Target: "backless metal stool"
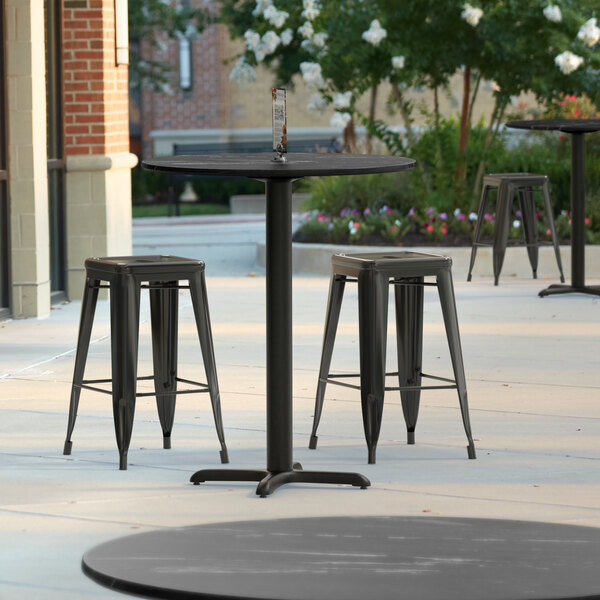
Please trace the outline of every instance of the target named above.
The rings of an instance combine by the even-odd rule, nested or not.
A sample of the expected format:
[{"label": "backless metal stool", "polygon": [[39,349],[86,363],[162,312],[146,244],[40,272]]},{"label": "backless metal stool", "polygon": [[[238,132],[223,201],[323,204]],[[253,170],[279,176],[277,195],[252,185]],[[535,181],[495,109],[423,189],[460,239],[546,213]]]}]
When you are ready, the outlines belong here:
[{"label": "backless metal stool", "polygon": [[[127,456],[132,431],[136,397],[156,395],[158,412],[163,434],[163,448],[171,448],[171,432],[174,418],[176,394],[209,392],[218,438],[221,445],[220,457],[222,463],[228,463],[228,454],[224,438],[218,385],[205,282],[205,266],[202,261],[170,256],[153,255],[98,258],[90,258],[85,261],[86,277],[81,313],[64,453],[69,456],[72,446],[71,437],[76,419],[81,388],[112,394],[115,429],[121,469],[127,469]],[[177,377],[178,289],[190,290],[207,380],[206,384]],[[112,379],[88,380],[83,379],[99,288],[110,288]],[[140,288],[149,289],[150,300],[154,375],[137,378],[137,371],[140,295]],[[154,380],[155,393],[136,393],[136,381]],[[183,382],[201,388],[177,391],[177,382]],[[106,391],[91,384],[112,383],[112,391]],[[188,286],[179,285],[180,280],[187,280]]]},{"label": "backless metal stool", "polygon": [[[315,449],[317,445],[317,428],[320,420],[327,382],[360,390],[364,430],[368,449],[368,463],[376,463],[376,450],[381,424],[385,391],[399,390],[407,429],[407,444],[414,444],[421,389],[457,389],[463,423],[468,441],[468,457],[474,459],[476,455],[470,425],[466,385],[451,271],[451,258],[432,254],[400,251],[391,253],[337,254],[332,257],[332,272],[312,432],[308,448]],[[439,294],[454,375],[454,380],[422,373],[423,299],[423,286],[436,286]],[[329,372],[344,290],[346,282],[358,282],[360,373],[333,375]],[[386,349],[389,284],[394,286],[395,296],[398,360],[398,372],[386,374]],[[398,376],[399,387],[386,387],[386,376]],[[338,380],[349,377],[360,377],[360,387]],[[441,381],[442,385],[422,386],[422,377]],[[424,277],[435,276],[435,282],[425,282]]]},{"label": "backless metal stool", "polygon": [[[498,281],[504,260],[511,220],[511,212],[515,191],[518,191],[519,203],[523,221],[524,241],[518,243],[526,246],[533,273],[533,279],[537,279],[538,255],[539,246],[553,244],[561,282],[565,282],[550,196],[547,176],[527,173],[501,173],[484,175],[482,193],[478,210],[477,225],[474,233],[470,263],[467,281],[470,281],[478,246],[492,246],[493,250],[494,285],[498,285]],[[493,186],[498,188],[494,234],[492,243],[481,242],[481,224],[484,218],[490,190]],[[534,189],[539,187],[543,196],[545,210],[551,235],[551,241],[539,241],[537,232]]]}]

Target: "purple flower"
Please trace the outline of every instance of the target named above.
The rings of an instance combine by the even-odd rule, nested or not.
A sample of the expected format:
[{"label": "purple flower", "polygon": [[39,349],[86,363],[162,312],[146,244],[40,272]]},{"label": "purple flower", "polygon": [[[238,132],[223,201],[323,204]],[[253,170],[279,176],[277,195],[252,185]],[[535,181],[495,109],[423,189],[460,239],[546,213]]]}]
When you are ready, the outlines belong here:
[{"label": "purple flower", "polygon": [[484,219],[490,221],[494,220],[493,219],[493,215],[489,214],[490,213],[485,213],[484,215]]},{"label": "purple flower", "polygon": [[340,213],[340,216],[343,217],[344,217],[350,213],[350,209],[346,208],[343,208]]},{"label": "purple flower", "polygon": [[369,215],[371,212],[370,208],[368,207],[364,209],[363,214],[365,215]]},{"label": "purple flower", "polygon": [[427,214],[430,215],[434,212],[434,211],[433,207],[428,207],[426,211]]},{"label": "purple flower", "polygon": [[414,207],[411,207],[411,208],[408,213],[408,216],[411,217],[414,215]]},{"label": "purple flower", "polygon": [[360,215],[360,211],[356,209],[352,209],[351,214],[354,215]]},{"label": "purple flower", "polygon": [[444,220],[443,221],[447,220],[448,216],[446,212],[443,212],[439,214],[440,219]]},{"label": "purple flower", "polygon": [[462,220],[466,219],[466,216],[464,214],[460,213],[459,212],[456,216],[457,220],[461,221]]},{"label": "purple flower", "polygon": [[516,211],[516,216],[520,218],[522,217],[522,212],[519,210]]}]

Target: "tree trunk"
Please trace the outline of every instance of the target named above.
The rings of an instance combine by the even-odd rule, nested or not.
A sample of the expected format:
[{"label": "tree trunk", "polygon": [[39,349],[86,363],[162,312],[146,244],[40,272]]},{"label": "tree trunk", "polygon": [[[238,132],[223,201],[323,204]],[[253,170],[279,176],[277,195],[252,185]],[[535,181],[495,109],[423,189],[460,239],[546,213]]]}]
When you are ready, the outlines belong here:
[{"label": "tree trunk", "polygon": [[346,126],[343,133],[344,145],[344,151],[348,153],[354,153],[356,149],[356,139],[354,123],[353,119],[351,119]]},{"label": "tree trunk", "polygon": [[[369,110],[369,119],[372,124],[375,119],[378,87],[378,83],[374,83],[371,88]],[[366,153],[371,154],[373,150],[373,138],[372,134],[368,131],[366,142]]]},{"label": "tree trunk", "polygon": [[471,70],[471,66],[466,66],[464,71],[463,80],[463,93],[460,128],[460,133],[458,151],[458,161],[455,179],[455,206],[458,206],[458,198],[462,190],[463,183],[466,175],[465,162],[465,155],[468,142],[469,124],[470,88]]}]

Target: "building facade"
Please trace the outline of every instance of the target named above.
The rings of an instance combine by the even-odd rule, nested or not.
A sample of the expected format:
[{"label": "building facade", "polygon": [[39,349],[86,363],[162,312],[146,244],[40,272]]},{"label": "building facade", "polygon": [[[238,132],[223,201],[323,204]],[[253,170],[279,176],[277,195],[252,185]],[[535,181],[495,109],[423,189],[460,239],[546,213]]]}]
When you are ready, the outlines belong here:
[{"label": "building facade", "polygon": [[127,27],[125,2],[124,21],[121,0],[0,0],[0,155],[0,309],[3,316],[10,314],[14,317],[48,316],[52,302],[81,297],[84,280],[84,260],[89,256],[127,254],[131,253],[131,169],[138,159],[129,152],[128,115],[128,68],[126,54],[117,52],[116,30]]}]

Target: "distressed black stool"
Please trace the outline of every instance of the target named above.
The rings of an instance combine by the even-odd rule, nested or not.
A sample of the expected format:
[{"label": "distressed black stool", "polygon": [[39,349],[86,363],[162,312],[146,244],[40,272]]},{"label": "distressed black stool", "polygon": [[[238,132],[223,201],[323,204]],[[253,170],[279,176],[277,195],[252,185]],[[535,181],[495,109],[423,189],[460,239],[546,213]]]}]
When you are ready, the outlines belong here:
[{"label": "distressed black stool", "polygon": [[[493,261],[494,285],[498,285],[498,281],[504,260],[511,220],[511,213],[515,190],[518,194],[523,223],[524,240],[517,243],[526,246],[533,273],[533,279],[537,278],[539,246],[553,244],[561,281],[564,282],[564,277],[558,241],[556,233],[552,206],[549,193],[548,176],[525,173],[500,173],[484,175],[482,193],[478,210],[477,225],[474,233],[470,263],[467,280],[470,281],[478,247],[491,245],[493,249]],[[483,222],[490,191],[494,187],[498,188],[496,206],[496,211],[493,241],[488,243],[480,241],[482,229],[479,225]],[[551,241],[538,240],[534,188],[541,188],[546,216],[551,234]]]},{"label": "distressed black stool", "polygon": [[[317,428],[320,420],[327,382],[360,390],[364,430],[368,449],[368,463],[375,464],[376,450],[381,424],[385,391],[399,390],[407,429],[407,444],[414,444],[421,389],[457,389],[463,423],[468,441],[468,455],[472,460],[476,457],[469,419],[467,393],[451,270],[451,258],[432,254],[399,251],[390,253],[338,254],[332,256],[332,272],[312,432],[308,448],[315,449],[317,445]],[[454,380],[422,373],[423,303],[423,286],[436,286],[439,294],[454,375]],[[358,282],[360,374],[330,374],[329,372],[344,290],[346,282]],[[397,335],[398,373],[386,373],[386,350],[389,284],[394,285]],[[385,376],[398,376],[399,387],[386,387]],[[339,378],[360,377],[360,387],[339,380]],[[422,386],[422,377],[440,381],[442,385]],[[435,276],[435,282],[425,282],[424,277]]]},{"label": "distressed black stool", "polygon": [[[156,395],[158,412],[163,434],[163,448],[171,448],[171,432],[174,418],[176,394],[209,392],[218,438],[221,445],[220,457],[222,463],[228,463],[228,454],[224,438],[218,385],[205,282],[205,266],[202,261],[170,256],[153,255],[98,258],[90,258],[85,261],[86,277],[81,313],[64,453],[69,456],[72,446],[71,437],[76,420],[81,388],[112,394],[114,422],[121,469],[127,469],[127,455],[132,431],[136,397]],[[206,384],[177,377],[178,290],[183,288],[190,290],[207,381]],[[110,288],[112,379],[88,380],[83,379],[99,288]],[[149,289],[150,299],[154,375],[137,378],[137,371],[140,295],[140,288]],[[136,381],[154,379],[154,393],[136,393]],[[199,388],[177,391],[177,382],[183,382]],[[112,391],[106,391],[91,384],[112,383]],[[180,280],[188,280],[188,286],[179,285]]]}]

